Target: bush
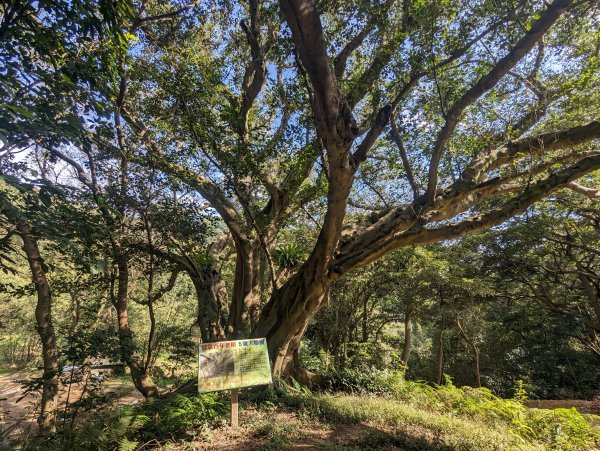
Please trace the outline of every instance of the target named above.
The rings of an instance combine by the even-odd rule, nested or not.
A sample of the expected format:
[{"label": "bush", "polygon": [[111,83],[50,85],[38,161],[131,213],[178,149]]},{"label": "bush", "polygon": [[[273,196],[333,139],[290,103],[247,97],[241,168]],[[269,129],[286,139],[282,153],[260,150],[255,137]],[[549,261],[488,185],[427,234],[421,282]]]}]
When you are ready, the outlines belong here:
[{"label": "bush", "polygon": [[389,390],[388,378],[390,373],[384,371],[374,370],[368,372],[350,368],[343,368],[341,369],[336,369],[328,373],[325,378],[326,382],[324,388],[331,391],[352,393],[357,394],[386,394]]},{"label": "bush", "polygon": [[193,438],[202,433],[207,427],[223,421],[228,410],[227,406],[215,393],[198,396],[173,395],[162,399],[150,399],[136,406],[125,406],[110,410],[97,415],[68,433],[63,433],[59,440],[59,448],[66,449],[107,449],[134,450],[139,444],[151,441],[159,442],[172,440],[179,442]]}]

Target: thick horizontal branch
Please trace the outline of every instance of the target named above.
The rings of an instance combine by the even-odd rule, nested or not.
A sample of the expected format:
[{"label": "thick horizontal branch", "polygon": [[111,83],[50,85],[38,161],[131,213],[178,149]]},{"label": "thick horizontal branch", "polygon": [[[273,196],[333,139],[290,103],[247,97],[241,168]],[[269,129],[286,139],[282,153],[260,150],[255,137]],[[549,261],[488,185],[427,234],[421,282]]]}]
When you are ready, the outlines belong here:
[{"label": "thick horizontal branch", "polygon": [[477,181],[489,171],[498,168],[511,162],[525,155],[531,155],[554,151],[572,147],[595,139],[600,138],[600,121],[593,121],[587,124],[556,132],[552,132],[536,136],[530,137],[514,142],[510,142],[503,146],[485,153],[484,153],[472,162],[463,172],[461,179],[464,181]]},{"label": "thick horizontal branch", "polygon": [[424,222],[437,221],[450,218],[465,211],[481,199],[502,193],[513,192],[521,185],[517,184],[506,185],[523,176],[530,177],[551,169],[553,165],[582,160],[587,157],[598,156],[599,152],[570,153],[532,167],[528,167],[526,171],[487,180],[483,177],[489,170],[531,154],[542,149],[549,150],[562,150],[591,140],[600,135],[600,128],[596,122],[559,132],[555,132],[529,138],[503,146],[475,160],[465,171],[461,179],[436,195],[434,205],[425,205],[425,196],[418,196],[411,205],[401,205],[376,214],[373,223],[360,230],[356,228],[347,232],[341,251],[345,253],[358,252],[361,246],[370,246],[388,236],[402,232],[413,226],[418,220]]},{"label": "thick horizontal branch", "polygon": [[568,186],[568,188],[577,193],[582,194],[591,199],[600,199],[600,189],[596,189],[584,186],[579,184],[575,182],[571,182]]},{"label": "thick horizontal branch", "polygon": [[546,32],[571,5],[571,0],[555,0],[525,34],[508,54],[499,60],[493,68],[474,85],[469,89],[452,105],[445,118],[445,123],[438,135],[433,149],[429,167],[427,194],[429,202],[433,203],[436,193],[438,178],[438,170],[443,150],[456,127],[459,121],[460,116],[465,109],[497,84],[499,80],[511,70],[540,40]]},{"label": "thick horizontal branch", "polygon": [[417,223],[403,233],[397,234],[351,255],[346,256],[342,254],[338,256],[331,272],[338,276],[356,267],[365,265],[390,252],[400,247],[417,244],[426,244],[460,237],[468,233],[495,226],[523,212],[531,205],[580,177],[600,168],[600,154],[585,159],[532,185],[523,192],[508,201],[501,207],[463,221],[434,228],[427,228]]}]

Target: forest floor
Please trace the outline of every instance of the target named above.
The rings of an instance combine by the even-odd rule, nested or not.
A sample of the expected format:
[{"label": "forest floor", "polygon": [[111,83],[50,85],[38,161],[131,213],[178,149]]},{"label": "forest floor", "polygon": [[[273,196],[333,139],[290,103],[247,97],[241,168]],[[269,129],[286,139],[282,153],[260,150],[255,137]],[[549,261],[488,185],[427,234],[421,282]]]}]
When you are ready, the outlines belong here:
[{"label": "forest floor", "polygon": [[[362,396],[326,394],[303,397],[299,404],[272,402],[258,404],[254,402],[241,402],[239,428],[232,428],[224,424],[201,430],[192,438],[184,441],[138,442],[136,449],[195,450],[313,450],[319,449],[340,450],[362,449],[465,450],[502,449],[568,449],[562,447],[553,447],[537,441],[521,442],[505,425],[484,423],[480,419],[423,410],[414,405],[373,396]],[[38,394],[29,394],[22,399],[25,381],[33,376],[25,373],[0,373],[0,450],[3,441],[9,438],[24,443],[36,429],[35,416],[39,400]],[[102,384],[99,394],[108,398],[111,405],[132,405],[140,402],[141,397],[126,378],[114,378]],[[582,413],[591,413],[592,406],[589,401],[575,400],[535,400],[526,402],[526,406],[538,409],[575,408]],[[84,384],[71,385],[69,403],[75,402],[82,395]],[[61,385],[59,408],[64,408],[69,385]],[[585,445],[569,449],[595,449]]]},{"label": "forest floor", "polygon": [[[247,406],[240,413],[240,428],[223,427],[206,431],[202,439],[193,442],[191,447],[174,444],[167,449],[180,450],[278,450],[354,450],[371,449],[448,451],[460,449],[477,451],[494,449],[527,450],[596,449],[591,442],[583,446],[551,446],[534,440],[528,443],[520,440],[509,431],[499,425],[491,426],[475,419],[459,418],[444,414],[427,413],[401,403],[375,397],[343,395],[327,395],[319,397],[322,403],[319,418],[307,414],[306,406],[300,408],[278,405],[262,408]],[[553,401],[554,405],[561,408],[582,407],[582,402],[578,400]]]},{"label": "forest floor", "polygon": [[278,407],[272,409],[267,413],[253,409],[245,409],[240,412],[240,424],[239,428],[224,427],[207,431],[202,440],[193,442],[195,448],[201,450],[259,450],[300,449],[305,450],[363,448],[365,438],[376,429],[364,424],[341,424],[331,425],[305,418],[288,408]]},{"label": "forest floor", "polygon": [[[37,429],[36,413],[39,406],[40,394],[34,391],[28,392],[26,388],[27,383],[31,382],[35,375],[23,372],[7,372],[0,375],[0,438],[10,438],[18,435],[25,439]],[[129,404],[140,401],[144,398],[131,384],[128,380],[121,378],[114,378],[102,384],[101,395],[113,398],[116,404]],[[69,384],[59,384],[58,409],[64,409],[67,399],[70,405],[80,399],[85,389],[84,383],[72,383],[69,390]]]}]

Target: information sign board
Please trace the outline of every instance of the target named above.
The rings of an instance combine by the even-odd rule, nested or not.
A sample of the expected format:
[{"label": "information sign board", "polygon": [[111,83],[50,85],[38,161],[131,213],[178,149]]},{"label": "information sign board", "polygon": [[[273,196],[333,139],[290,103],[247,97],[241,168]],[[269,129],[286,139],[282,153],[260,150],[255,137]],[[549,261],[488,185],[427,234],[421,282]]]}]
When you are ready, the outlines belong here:
[{"label": "information sign board", "polygon": [[199,344],[199,353],[198,390],[200,393],[271,384],[272,380],[266,338],[238,340]]}]

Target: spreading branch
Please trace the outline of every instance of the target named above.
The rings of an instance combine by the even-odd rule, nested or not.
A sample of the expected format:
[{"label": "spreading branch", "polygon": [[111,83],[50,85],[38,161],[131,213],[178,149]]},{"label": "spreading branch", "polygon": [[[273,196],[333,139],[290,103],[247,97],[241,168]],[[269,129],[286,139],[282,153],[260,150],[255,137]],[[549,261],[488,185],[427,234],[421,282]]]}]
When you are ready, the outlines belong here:
[{"label": "spreading branch", "polygon": [[493,68],[474,85],[463,94],[451,107],[445,117],[445,123],[438,135],[432,151],[428,174],[427,199],[431,205],[435,198],[438,180],[438,170],[443,150],[457,125],[461,115],[465,109],[497,84],[501,78],[505,75],[540,41],[545,33],[572,4],[571,0],[555,0],[541,15],[539,19],[534,22],[530,30],[522,37],[508,54],[499,60]]}]

